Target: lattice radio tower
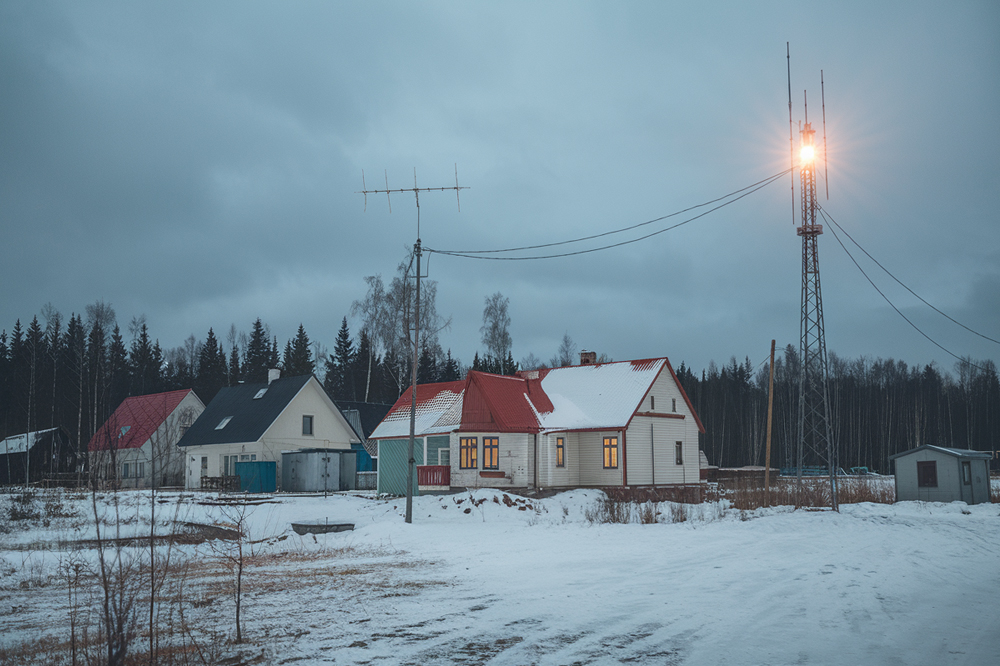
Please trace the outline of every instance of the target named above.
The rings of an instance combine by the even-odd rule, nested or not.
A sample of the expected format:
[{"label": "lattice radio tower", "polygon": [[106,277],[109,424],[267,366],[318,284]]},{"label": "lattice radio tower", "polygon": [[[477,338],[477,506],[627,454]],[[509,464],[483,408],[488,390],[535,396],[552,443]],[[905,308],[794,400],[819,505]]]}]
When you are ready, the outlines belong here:
[{"label": "lattice radio tower", "polygon": [[[801,296],[799,400],[797,456],[797,503],[801,501],[804,462],[825,466],[829,474],[832,510],[839,510],[837,479],[837,456],[831,428],[828,386],[828,368],[819,263],[818,238],[823,232],[822,225],[816,223],[818,207],[815,167],[817,159],[815,132],[808,120],[807,98],[804,92],[805,119],[800,128],[800,156],[799,169],[801,212],[801,225],[797,227],[797,235],[802,238],[802,275]],[[824,163],[826,159],[825,114],[825,93],[821,70],[821,82],[824,136]],[[790,142],[793,143],[791,111],[790,53],[788,54]]]},{"label": "lattice radio tower", "polygon": [[421,188],[417,186],[416,172],[414,168],[414,187],[389,189],[386,172],[386,188],[369,190],[366,185],[363,171],[363,190],[355,193],[362,193],[365,198],[365,211],[367,207],[367,195],[385,193],[391,215],[391,193],[414,193],[417,216],[417,236],[414,248],[416,263],[415,280],[416,278],[413,339],[413,352],[411,386],[411,409],[409,429],[408,456],[408,467],[407,472],[405,522],[412,523],[413,480],[415,469],[414,449],[415,445],[415,418],[419,353],[420,291],[422,246],[421,247],[419,192],[455,190],[459,212],[460,210],[460,190],[469,188],[458,186],[457,165],[455,165],[455,186]]}]

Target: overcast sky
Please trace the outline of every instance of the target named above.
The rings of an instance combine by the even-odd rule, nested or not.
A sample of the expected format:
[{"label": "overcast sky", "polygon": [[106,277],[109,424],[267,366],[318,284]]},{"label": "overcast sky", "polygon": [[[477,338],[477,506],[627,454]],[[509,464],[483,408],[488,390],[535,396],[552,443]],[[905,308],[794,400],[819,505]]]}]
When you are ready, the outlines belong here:
[{"label": "overcast sky", "polygon": [[[99,299],[112,303],[122,327],[142,313],[164,348],[181,345],[185,337],[266,321],[282,346],[302,322],[311,338],[332,347],[341,319],[365,292],[364,276],[379,273],[388,280],[416,236],[413,197],[362,199],[362,169],[370,186],[412,187],[453,186],[456,163],[462,191],[460,213],[451,191],[421,196],[422,242],[435,249],[486,249],[564,240],[643,222],[726,194],[789,168],[786,43],[790,41],[794,119],[803,119],[803,90],[808,90],[810,119],[821,125],[820,69],[825,75],[830,197],[821,204],[872,255],[926,300],[984,335],[1000,339],[1000,128],[1000,4],[995,2],[661,3],[40,2],[7,0],[0,5],[0,329],[27,322],[49,301],[66,316]],[[440,341],[466,364],[479,349],[484,297],[498,291],[509,297],[514,356],[552,357],[566,332],[581,346],[620,360],[664,355],[697,369],[735,357],[764,361],[771,341],[798,345],[801,247],[792,218],[788,176],[731,206],[645,241],[601,252],[544,261],[491,262],[431,255],[429,276],[438,282],[438,311],[453,322]],[[953,369],[954,360],[907,325],[865,280],[829,232],[819,243],[828,349],[843,356],[891,357]],[[1000,360],[1000,348],[934,314],[865,259],[862,265],[896,305],[931,337],[956,354]]]}]

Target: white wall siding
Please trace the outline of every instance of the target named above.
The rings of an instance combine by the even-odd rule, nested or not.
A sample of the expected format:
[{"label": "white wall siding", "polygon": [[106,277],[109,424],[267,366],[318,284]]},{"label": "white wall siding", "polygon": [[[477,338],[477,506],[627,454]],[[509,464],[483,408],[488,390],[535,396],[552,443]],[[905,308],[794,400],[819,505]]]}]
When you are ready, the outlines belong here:
[{"label": "white wall siding", "polygon": [[[574,432],[539,435],[539,487],[574,487],[580,485],[580,457],[579,434]],[[556,467],[556,445],[559,437],[564,438],[564,453],[565,467]]]},{"label": "white wall siding", "polygon": [[[617,431],[600,431],[596,432],[578,432],[579,441],[580,475],[579,484],[586,486],[613,486],[622,485],[622,433]],[[618,467],[614,469],[603,469],[603,438],[607,436],[614,436],[618,438]]]},{"label": "white wall siding", "polygon": [[[526,433],[479,433],[459,432],[452,435],[450,440],[451,472],[451,486],[456,487],[527,487],[533,484],[534,435]],[[461,469],[460,440],[464,437],[475,437],[477,448],[477,469]],[[499,437],[498,470],[484,470],[483,437]],[[486,477],[479,476],[481,471],[497,471],[506,473],[504,478]]]}]

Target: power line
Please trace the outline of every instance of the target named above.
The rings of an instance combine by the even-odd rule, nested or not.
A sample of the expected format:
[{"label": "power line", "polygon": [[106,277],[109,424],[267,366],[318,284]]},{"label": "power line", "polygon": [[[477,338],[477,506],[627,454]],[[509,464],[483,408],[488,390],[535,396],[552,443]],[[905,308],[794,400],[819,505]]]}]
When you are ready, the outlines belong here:
[{"label": "power line", "polygon": [[[585,237],[551,243],[505,249],[453,251],[426,248],[426,252],[473,259],[504,261],[533,260],[557,258],[596,252],[638,242],[682,226],[738,201],[770,184],[790,171],[789,169],[718,198],[651,220],[619,229]],[[483,255],[543,248],[590,240],[634,229],[667,219],[720,201],[725,202],[695,216],[673,225],[633,239],[589,249],[555,254],[520,257],[500,257]]]},{"label": "power line", "polygon": [[868,275],[853,256],[841,240],[834,227],[840,227],[823,210],[819,210],[822,216],[833,223],[831,230],[835,238],[848,256],[854,264],[870,284],[889,305],[915,330],[937,347],[959,361],[975,367],[980,370],[986,371],[986,369],[971,362],[971,360],[960,357],[936,341],[921,329],[907,317],[901,311],[878,287]]},{"label": "power line", "polygon": [[980,333],[961,323],[936,307],[927,301],[911,289],[888,270],[864,248],[845,230],[836,221],[829,213],[823,210],[823,216],[839,229],[870,259],[889,276],[910,293],[919,300],[939,314],[966,330],[980,337],[1000,345],[1000,341]]}]

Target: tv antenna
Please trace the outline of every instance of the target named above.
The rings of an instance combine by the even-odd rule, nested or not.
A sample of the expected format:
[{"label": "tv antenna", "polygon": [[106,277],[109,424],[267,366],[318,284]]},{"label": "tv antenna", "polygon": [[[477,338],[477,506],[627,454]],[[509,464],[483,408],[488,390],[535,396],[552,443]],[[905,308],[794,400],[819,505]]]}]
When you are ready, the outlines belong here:
[{"label": "tv antenna", "polygon": [[415,198],[417,217],[417,237],[414,246],[414,254],[416,258],[416,282],[413,336],[413,352],[411,390],[411,406],[408,449],[408,468],[407,472],[405,522],[412,523],[413,480],[415,468],[414,450],[415,446],[415,418],[419,353],[420,292],[421,264],[422,251],[420,233],[420,213],[419,196],[420,192],[445,191],[455,190],[459,213],[460,211],[460,190],[470,188],[459,186],[456,163],[455,168],[455,186],[418,188],[416,171],[414,167],[414,186],[410,188],[401,188],[389,189],[386,171],[385,176],[386,187],[382,189],[367,189],[364,172],[362,169],[363,190],[356,192],[365,195],[365,211],[367,207],[367,195],[386,193],[390,215],[391,213],[391,193],[412,193]]},{"label": "tv antenna", "polygon": [[[804,90],[804,122],[800,124],[800,157],[798,165],[800,180],[801,222],[796,231],[802,239],[802,272],[801,295],[798,439],[796,450],[797,484],[797,503],[801,501],[804,458],[808,455],[811,462],[823,462],[828,469],[831,493],[831,509],[839,510],[837,479],[837,451],[833,438],[830,417],[831,413],[828,389],[828,367],[819,265],[818,238],[823,232],[822,225],[816,222],[818,208],[815,169],[817,160],[814,129],[808,119],[807,95]],[[823,94],[824,160],[826,165],[825,89]],[[789,64],[789,102],[791,131],[791,89]],[[820,87],[824,87],[822,70]]]}]

